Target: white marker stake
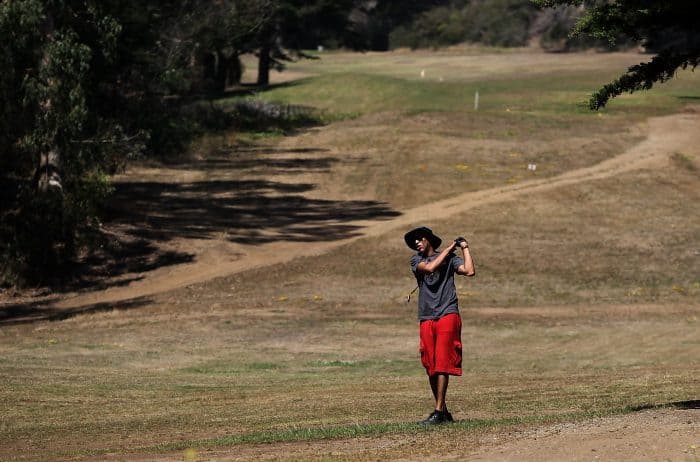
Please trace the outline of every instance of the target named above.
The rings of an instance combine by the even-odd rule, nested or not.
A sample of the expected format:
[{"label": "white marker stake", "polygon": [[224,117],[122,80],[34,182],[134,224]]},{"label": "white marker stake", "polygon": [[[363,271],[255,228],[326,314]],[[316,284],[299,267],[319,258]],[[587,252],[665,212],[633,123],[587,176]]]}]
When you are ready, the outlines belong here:
[{"label": "white marker stake", "polygon": [[478,111],[479,103],[479,92],[477,91],[475,92],[474,101],[474,110],[477,111]]}]

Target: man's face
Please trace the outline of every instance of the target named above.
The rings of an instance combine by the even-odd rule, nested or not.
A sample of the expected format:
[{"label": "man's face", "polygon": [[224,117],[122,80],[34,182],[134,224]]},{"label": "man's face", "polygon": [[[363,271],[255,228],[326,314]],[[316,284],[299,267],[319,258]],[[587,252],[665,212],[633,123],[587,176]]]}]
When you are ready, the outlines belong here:
[{"label": "man's face", "polygon": [[425,252],[426,249],[430,246],[429,242],[426,237],[423,237],[416,239],[415,244],[416,250],[421,253]]}]

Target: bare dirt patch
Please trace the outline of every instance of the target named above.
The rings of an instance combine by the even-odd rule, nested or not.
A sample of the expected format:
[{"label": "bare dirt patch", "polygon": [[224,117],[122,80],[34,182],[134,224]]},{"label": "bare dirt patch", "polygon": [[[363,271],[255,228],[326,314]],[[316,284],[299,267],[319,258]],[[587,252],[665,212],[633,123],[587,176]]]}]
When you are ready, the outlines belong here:
[{"label": "bare dirt patch", "polygon": [[466,456],[459,454],[451,454],[434,460],[460,461],[458,460],[507,462],[514,461],[531,462],[547,460],[574,461],[614,461],[621,460],[656,461],[683,461],[694,462],[700,459],[700,409],[673,409],[645,411],[627,415],[593,419],[583,422],[554,425],[515,433],[506,437],[490,435],[482,440],[486,447]]}]

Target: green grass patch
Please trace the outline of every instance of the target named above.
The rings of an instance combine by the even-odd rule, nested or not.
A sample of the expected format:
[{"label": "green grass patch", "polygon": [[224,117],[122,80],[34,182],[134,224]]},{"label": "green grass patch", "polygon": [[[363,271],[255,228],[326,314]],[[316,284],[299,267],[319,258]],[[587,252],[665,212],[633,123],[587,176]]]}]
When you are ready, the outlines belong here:
[{"label": "green grass patch", "polygon": [[189,367],[180,370],[185,373],[212,375],[231,375],[249,372],[262,371],[273,371],[283,369],[287,366],[283,364],[266,362],[240,363],[232,363],[217,361],[202,365]]},{"label": "green grass patch", "polygon": [[[539,117],[591,117],[597,114],[587,108],[588,99],[597,88],[615,78],[619,72],[610,69],[603,73],[584,69],[535,74],[529,73],[505,72],[498,74],[485,74],[466,81],[459,79],[459,74],[440,80],[418,80],[402,75],[400,66],[393,70],[387,67],[383,72],[357,72],[361,65],[359,60],[354,70],[339,71],[333,66],[324,67],[323,61],[310,68],[318,75],[259,92],[257,96],[266,101],[310,105],[330,114],[367,114],[385,111],[401,111],[411,115],[429,112],[450,112],[457,113],[474,112],[475,94],[479,93],[479,112],[500,114],[509,111],[535,115]],[[612,100],[602,112],[608,115],[636,120],[652,115],[674,112],[685,102],[700,98],[700,89],[697,84],[698,77],[688,70],[667,83],[655,86],[653,90],[624,95]]]},{"label": "green grass patch", "polygon": [[406,360],[393,360],[389,359],[379,360],[344,360],[334,359],[332,360],[319,360],[313,361],[308,364],[312,368],[321,370],[330,369],[335,373],[341,370],[357,370],[366,373],[376,372],[384,375],[388,374],[401,375],[414,375],[416,371],[416,361]]},{"label": "green grass patch", "polygon": [[[275,431],[267,431],[199,440],[188,440],[130,449],[127,453],[137,454],[164,453],[189,450],[194,449],[198,450],[254,444],[272,444],[298,442],[307,442],[367,437],[371,438],[389,435],[404,435],[408,438],[421,434],[433,434],[437,437],[443,436],[458,437],[466,433],[496,429],[503,430],[513,427],[536,424],[540,425],[575,422],[587,419],[626,414],[637,412],[640,408],[625,407],[598,412],[584,412],[491,419],[472,419],[457,421],[450,425],[436,426],[427,426],[414,423],[360,424],[341,426],[314,428],[297,428]],[[56,455],[63,457],[97,457],[117,452],[124,453],[113,448],[85,450]],[[669,406],[642,406],[644,409],[665,407]]]}]

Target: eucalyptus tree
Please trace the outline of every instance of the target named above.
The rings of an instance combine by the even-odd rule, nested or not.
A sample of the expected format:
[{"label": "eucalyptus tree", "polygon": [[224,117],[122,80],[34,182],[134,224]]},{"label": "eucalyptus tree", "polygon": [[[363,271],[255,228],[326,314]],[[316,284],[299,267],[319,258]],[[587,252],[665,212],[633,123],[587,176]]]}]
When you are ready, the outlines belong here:
[{"label": "eucalyptus tree", "polygon": [[173,59],[163,52],[167,46],[161,39],[161,28],[169,22],[177,2],[166,0],[153,7],[136,1],[102,0],[5,0],[0,3],[0,98],[0,186],[3,190],[0,202],[0,252],[3,264],[0,276],[12,274],[43,274],[57,268],[74,254],[82,230],[96,223],[99,204],[109,191],[106,173],[123,163],[124,159],[144,151],[158,130],[157,105],[183,81],[175,77],[181,73],[182,60]]}]

